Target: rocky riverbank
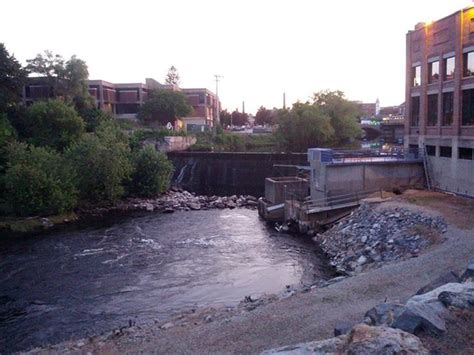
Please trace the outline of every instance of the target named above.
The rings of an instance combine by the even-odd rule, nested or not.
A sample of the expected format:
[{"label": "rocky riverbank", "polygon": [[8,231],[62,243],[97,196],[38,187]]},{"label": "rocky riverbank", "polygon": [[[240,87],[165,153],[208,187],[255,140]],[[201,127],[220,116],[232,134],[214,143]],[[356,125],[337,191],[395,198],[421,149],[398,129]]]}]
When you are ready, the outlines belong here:
[{"label": "rocky riverbank", "polygon": [[5,231],[6,233],[21,234],[37,233],[53,229],[53,228],[70,224],[74,222],[86,222],[101,219],[110,216],[114,216],[128,214],[136,212],[149,212],[172,213],[176,211],[189,211],[198,210],[246,208],[251,209],[257,209],[258,201],[256,197],[249,195],[217,196],[210,196],[198,195],[180,188],[172,187],[169,191],[155,198],[130,198],[124,199],[111,206],[83,208],[78,209],[74,212],[63,215],[56,216],[16,218],[10,218],[0,221],[0,231]]},{"label": "rocky riverbank", "polygon": [[[335,337],[324,340],[298,344],[265,351],[261,355],[279,354],[283,355],[298,354],[321,354],[326,353],[349,354],[363,354],[367,353],[382,354],[427,354],[434,353],[446,354],[454,352],[461,353],[472,353],[474,349],[472,327],[474,320],[474,258],[460,277],[453,278],[453,272],[423,287],[424,293],[412,296],[405,304],[393,303],[382,303],[367,311],[362,322],[353,327],[343,322],[334,328]],[[448,278],[450,282],[439,286],[440,280]]]},{"label": "rocky riverbank", "polygon": [[326,232],[318,234],[313,238],[328,256],[332,265],[341,273],[350,275],[364,270],[370,267],[379,266],[385,263],[408,257],[417,257],[421,251],[436,243],[443,242],[442,234],[446,232],[448,226],[442,217],[427,215],[422,212],[400,207],[378,209],[378,206],[366,203],[361,206]]}]

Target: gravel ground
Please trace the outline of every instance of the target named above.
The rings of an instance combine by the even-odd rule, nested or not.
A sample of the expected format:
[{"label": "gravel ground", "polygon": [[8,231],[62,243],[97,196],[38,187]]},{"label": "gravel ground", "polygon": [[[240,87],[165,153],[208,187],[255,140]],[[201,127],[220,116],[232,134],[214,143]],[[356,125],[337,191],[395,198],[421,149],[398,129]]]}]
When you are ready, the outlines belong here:
[{"label": "gravel ground", "polygon": [[318,288],[261,306],[250,312],[229,313],[227,318],[213,316],[212,321],[193,323],[187,323],[183,326],[176,326],[161,330],[156,327],[137,329],[123,335],[111,337],[107,340],[93,339],[77,346],[77,342],[63,344],[39,352],[47,353],[70,351],[77,351],[84,354],[88,352],[105,354],[118,353],[134,353],[199,354],[258,353],[266,349],[332,337],[335,324],[342,321],[355,324],[361,321],[365,312],[372,307],[386,300],[392,302],[404,302],[420,288],[444,273],[451,271],[462,272],[474,254],[474,229],[462,230],[449,224],[444,243],[432,247],[415,258],[394,262],[343,280],[324,288]]}]

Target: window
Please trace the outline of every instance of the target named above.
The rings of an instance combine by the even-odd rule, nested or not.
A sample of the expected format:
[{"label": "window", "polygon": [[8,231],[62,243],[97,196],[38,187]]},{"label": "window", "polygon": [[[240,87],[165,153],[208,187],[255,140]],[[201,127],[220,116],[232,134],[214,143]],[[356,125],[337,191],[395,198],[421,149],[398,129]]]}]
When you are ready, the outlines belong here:
[{"label": "window", "polygon": [[465,77],[474,75],[474,52],[469,52],[464,54],[464,64],[463,73]]},{"label": "window", "polygon": [[445,92],[447,93],[443,93],[442,110],[442,125],[444,126],[448,126],[452,125],[453,119],[453,113],[454,93],[452,92]]},{"label": "window", "polygon": [[448,146],[440,146],[440,157],[446,157],[451,158],[452,156],[452,148]]},{"label": "window", "polygon": [[411,104],[410,121],[412,128],[413,126],[417,126],[419,125],[420,105],[420,97],[418,96],[411,98]]},{"label": "window", "polygon": [[463,90],[462,93],[462,120],[461,124],[466,126],[467,125],[474,125],[474,89],[470,89],[468,90]]},{"label": "window", "polygon": [[426,145],[426,151],[427,155],[431,156],[435,156],[436,154],[436,146],[430,145]]},{"label": "window", "polygon": [[205,102],[205,94],[203,93],[199,93],[199,104],[204,104]]},{"label": "window", "polygon": [[432,95],[428,95],[428,110],[427,125],[430,126],[436,126],[438,121],[438,97],[437,93]]},{"label": "window", "polygon": [[429,72],[428,76],[429,74],[428,82],[430,83],[434,83],[438,81],[439,77],[439,61],[435,61],[430,63],[428,68]]},{"label": "window", "polygon": [[444,80],[453,80],[454,78],[455,63],[455,59],[454,57],[451,57],[444,59],[443,63],[444,67],[443,69],[444,75]]},{"label": "window", "polygon": [[421,66],[416,66],[412,68],[412,84],[413,86],[417,86],[421,85]]},{"label": "window", "polygon": [[473,149],[471,148],[458,148],[459,158],[460,159],[469,160],[473,160]]},{"label": "window", "polygon": [[116,113],[119,114],[137,114],[139,110],[139,104],[127,103],[118,103],[120,104],[116,104]]}]

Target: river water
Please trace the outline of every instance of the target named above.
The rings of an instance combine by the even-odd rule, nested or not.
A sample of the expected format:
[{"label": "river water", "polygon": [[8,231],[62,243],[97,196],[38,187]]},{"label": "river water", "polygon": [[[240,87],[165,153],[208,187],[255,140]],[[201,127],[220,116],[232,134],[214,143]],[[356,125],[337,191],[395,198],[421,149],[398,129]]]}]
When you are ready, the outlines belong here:
[{"label": "river water", "polygon": [[256,211],[242,209],[222,210],[179,212],[172,214],[150,214],[109,221],[107,225],[96,226],[30,238],[16,238],[2,237],[0,241],[0,353],[9,352],[60,341],[85,337],[127,325],[131,319],[138,324],[150,323],[156,320],[161,323],[176,313],[198,307],[214,305],[235,305],[247,295],[254,297],[264,294],[281,293],[288,284],[297,287],[310,284],[330,274],[323,257],[317,251],[312,240],[278,233],[259,219]]}]

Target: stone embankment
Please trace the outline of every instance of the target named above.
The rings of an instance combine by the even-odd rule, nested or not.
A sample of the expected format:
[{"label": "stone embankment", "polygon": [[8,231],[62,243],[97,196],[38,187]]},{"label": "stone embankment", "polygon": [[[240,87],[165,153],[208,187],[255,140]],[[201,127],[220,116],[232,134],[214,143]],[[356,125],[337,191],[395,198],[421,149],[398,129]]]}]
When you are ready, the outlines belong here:
[{"label": "stone embankment", "polygon": [[[429,338],[436,338],[448,334],[444,342],[451,342],[450,330],[448,324],[463,323],[466,317],[472,318],[474,311],[474,258],[463,274],[456,280],[437,287],[432,284],[427,285],[422,289],[430,291],[412,296],[405,304],[389,303],[382,303],[367,311],[362,322],[352,327],[342,323],[334,329],[335,337],[324,340],[305,343],[269,350],[262,353],[267,355],[272,354],[288,355],[293,354],[324,354],[328,353],[347,354],[364,354],[368,353],[381,354],[426,354],[433,353],[432,346],[425,346],[431,344]],[[471,330],[468,326],[465,334],[460,335],[464,342],[463,347],[469,354],[473,349],[465,337],[470,335]],[[434,353],[441,353],[448,347],[442,343],[446,347],[439,349],[440,343],[437,343],[438,348]]]},{"label": "stone embankment", "polygon": [[331,264],[341,273],[350,275],[364,270],[369,267],[379,266],[384,263],[408,257],[417,257],[421,251],[429,246],[442,240],[441,235],[446,232],[447,226],[443,218],[438,216],[434,217],[405,208],[400,207],[379,209],[375,206],[370,204],[364,204],[329,230],[317,235],[313,238],[328,256]]},{"label": "stone embankment", "polygon": [[256,209],[258,205],[258,201],[256,197],[248,195],[218,196],[209,196],[199,195],[177,188],[173,188],[157,198],[151,199],[137,199],[133,198],[125,200],[117,205],[115,208],[123,210],[130,210],[161,211],[164,213],[171,213],[177,211],[186,211],[197,210],[246,208]]},{"label": "stone embankment", "polygon": [[257,209],[258,201],[256,197],[249,195],[217,196],[209,196],[197,195],[179,188],[171,188],[169,191],[155,198],[128,198],[120,201],[114,205],[103,207],[96,207],[79,209],[73,213],[62,215],[46,217],[35,217],[21,218],[17,219],[13,222],[0,222],[0,231],[4,230],[13,233],[33,233],[42,232],[63,225],[69,224],[75,222],[86,222],[97,219],[101,220],[107,216],[122,215],[130,213],[143,211],[150,212],[172,213],[176,211],[184,211],[235,208]]}]

